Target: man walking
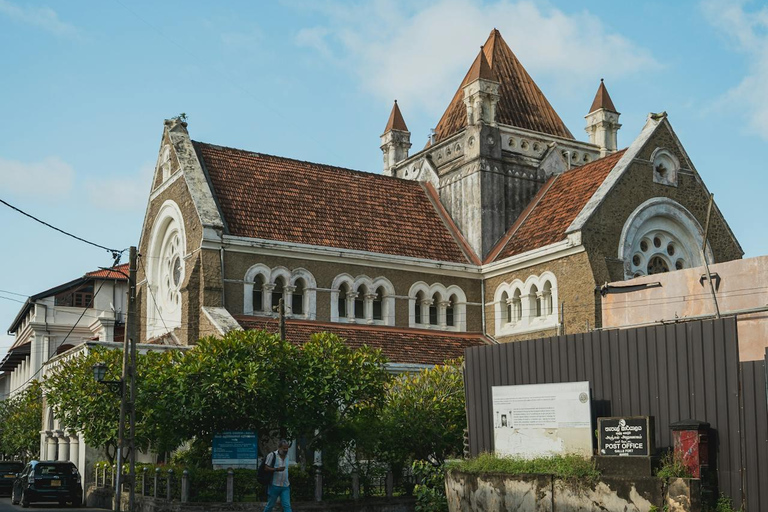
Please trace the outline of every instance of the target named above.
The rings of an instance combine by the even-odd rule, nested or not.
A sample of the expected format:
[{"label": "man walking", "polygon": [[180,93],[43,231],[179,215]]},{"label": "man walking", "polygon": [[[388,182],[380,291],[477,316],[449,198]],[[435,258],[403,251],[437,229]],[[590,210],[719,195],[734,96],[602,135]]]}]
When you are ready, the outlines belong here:
[{"label": "man walking", "polygon": [[280,439],[278,446],[278,450],[267,455],[266,461],[264,466],[267,471],[272,473],[272,481],[268,488],[268,499],[265,507],[264,512],[271,512],[275,505],[279,496],[284,512],[292,512],[290,501],[290,486],[288,474],[288,461],[287,454],[291,443],[284,439]]}]

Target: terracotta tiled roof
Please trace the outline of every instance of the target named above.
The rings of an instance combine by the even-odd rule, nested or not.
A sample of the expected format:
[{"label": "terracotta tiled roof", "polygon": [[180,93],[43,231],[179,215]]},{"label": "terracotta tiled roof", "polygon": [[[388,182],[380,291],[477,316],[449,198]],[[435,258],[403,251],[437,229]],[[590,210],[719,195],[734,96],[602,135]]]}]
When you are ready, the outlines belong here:
[{"label": "terracotta tiled roof", "polygon": [[[496,79],[500,84],[499,92],[500,96],[496,111],[496,121],[501,124],[509,125],[566,138],[573,139],[572,135],[541,91],[512,52],[498,31],[494,29],[483,47],[482,51]],[[435,129],[435,141],[439,142],[463,129],[467,124],[463,87],[470,82],[471,67]]]},{"label": "terracotta tiled roof", "polygon": [[483,79],[493,81],[499,81],[491,68],[485,55],[482,46],[481,49],[467,74],[465,81],[465,85],[479,79]]},{"label": "terracotta tiled roof", "polygon": [[[380,350],[393,363],[440,364],[446,360],[463,357],[465,348],[487,344],[489,340],[479,333],[459,333],[380,326],[358,325],[287,319],[286,324],[286,339],[294,343],[301,344],[309,340],[310,335],[319,332],[331,332],[345,340],[348,345],[357,348],[364,344]],[[278,324],[275,318],[239,315],[234,317],[245,330],[260,329],[270,332],[278,332]]]},{"label": "terracotta tiled roof", "polygon": [[112,269],[101,269],[94,271],[86,273],[84,277],[91,278],[109,279],[124,280],[128,280],[127,275],[129,272],[129,264],[125,263],[117,266]]},{"label": "terracotta tiled roof", "polygon": [[408,131],[407,127],[396,100],[395,100],[389,119],[385,128],[384,133],[386,133],[392,130]]},{"label": "terracotta tiled roof", "polygon": [[229,233],[238,236],[453,262],[470,262],[471,256],[462,251],[461,236],[450,229],[440,209],[429,199],[426,186],[417,182],[352,170],[195,142],[195,146],[209,178]]},{"label": "terracotta tiled roof", "polygon": [[551,244],[565,239],[565,232],[619,160],[626,150],[622,150],[613,154],[577,168],[565,172],[554,178],[544,186],[519,218],[489,255],[488,261],[498,260]]},{"label": "terracotta tiled roof", "polygon": [[618,113],[612,101],[604,84],[603,79],[601,79],[601,82],[589,111],[589,113],[593,112],[602,108],[612,112]]}]

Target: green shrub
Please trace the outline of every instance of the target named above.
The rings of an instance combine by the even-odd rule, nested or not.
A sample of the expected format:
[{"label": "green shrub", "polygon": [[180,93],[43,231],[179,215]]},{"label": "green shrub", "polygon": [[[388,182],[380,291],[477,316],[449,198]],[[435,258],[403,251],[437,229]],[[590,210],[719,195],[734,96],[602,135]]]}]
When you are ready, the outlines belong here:
[{"label": "green shrub", "polygon": [[541,474],[552,475],[565,480],[579,480],[585,482],[594,482],[599,478],[600,474],[596,468],[593,460],[576,455],[570,455],[534,458],[535,459],[525,459],[517,457],[498,457],[492,454],[482,454],[477,457],[452,464],[451,467],[466,473],[502,473],[515,475],[532,474]]},{"label": "green shrub", "polygon": [[421,483],[414,486],[414,493],[416,500],[415,508],[416,512],[448,512],[447,500],[445,493],[445,465],[440,466],[436,466],[427,461],[420,461],[418,460],[413,463],[413,473],[421,479]]},{"label": "green shrub", "polygon": [[743,510],[742,508],[738,509],[733,508],[732,500],[727,496],[721,493],[715,504],[714,509],[710,508],[708,510],[715,512],[740,512]]},{"label": "green shrub", "polygon": [[656,471],[656,476],[661,479],[680,478],[691,478],[693,475],[685,464],[681,455],[673,451],[669,451],[661,459],[659,468]]}]

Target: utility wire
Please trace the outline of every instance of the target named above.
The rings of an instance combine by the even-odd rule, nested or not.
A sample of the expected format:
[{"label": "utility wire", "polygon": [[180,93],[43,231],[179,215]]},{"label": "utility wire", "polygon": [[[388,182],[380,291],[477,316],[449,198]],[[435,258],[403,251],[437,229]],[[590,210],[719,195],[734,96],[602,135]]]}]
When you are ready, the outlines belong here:
[{"label": "utility wire", "polygon": [[[152,301],[154,305],[158,315],[167,333],[172,332],[168,328],[160,310],[157,304],[157,301],[151,287],[148,282],[146,287],[152,297]],[[144,272],[145,276],[148,275],[146,269],[143,263],[143,259],[141,255],[139,255],[138,260],[139,265],[140,265]]]},{"label": "utility wire", "polygon": [[28,217],[35,221],[44,225],[63,234],[85,243],[105,250],[111,253],[116,258],[127,249],[120,250],[109,248],[82,238],[50,224],[16,207],[2,199],[0,199],[0,203],[1,203],[23,215]]},{"label": "utility wire", "polygon": [[16,302],[17,303],[24,304],[27,302],[16,299],[0,295],[0,299],[4,299],[10,301]]},{"label": "utility wire", "polygon": [[7,294],[19,296],[27,298],[30,295],[18,293],[6,290],[4,290],[0,289],[0,293],[5,293]]}]

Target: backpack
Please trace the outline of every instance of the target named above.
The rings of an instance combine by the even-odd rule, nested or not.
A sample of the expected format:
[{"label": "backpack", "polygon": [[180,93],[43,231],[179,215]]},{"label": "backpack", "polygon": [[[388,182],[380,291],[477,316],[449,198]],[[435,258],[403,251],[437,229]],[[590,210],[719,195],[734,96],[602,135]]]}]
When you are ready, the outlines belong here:
[{"label": "backpack", "polygon": [[276,452],[270,452],[265,458],[260,465],[257,472],[257,480],[260,484],[265,485],[271,485],[274,473],[266,470],[266,466],[267,458],[271,455],[273,456],[271,462],[270,467],[274,468],[276,459]]}]

